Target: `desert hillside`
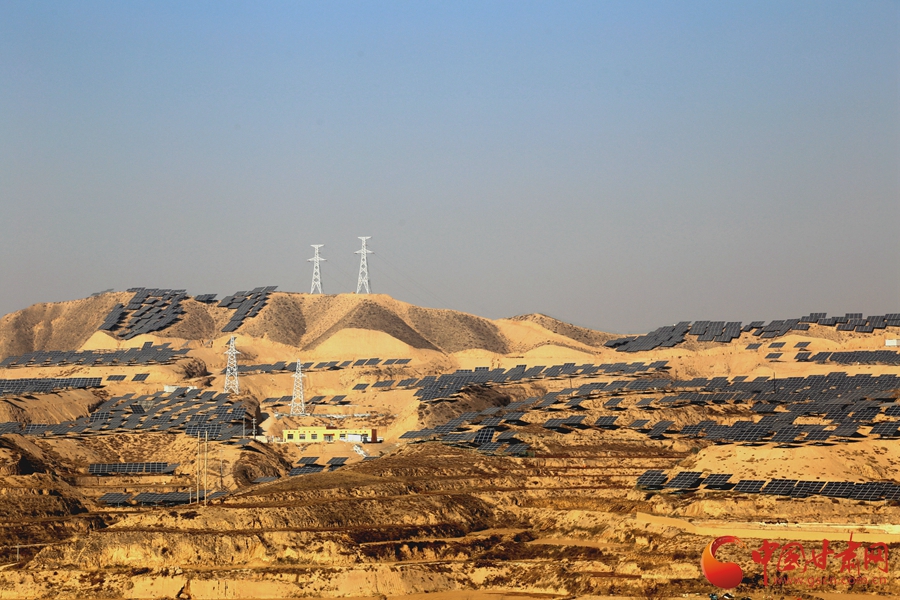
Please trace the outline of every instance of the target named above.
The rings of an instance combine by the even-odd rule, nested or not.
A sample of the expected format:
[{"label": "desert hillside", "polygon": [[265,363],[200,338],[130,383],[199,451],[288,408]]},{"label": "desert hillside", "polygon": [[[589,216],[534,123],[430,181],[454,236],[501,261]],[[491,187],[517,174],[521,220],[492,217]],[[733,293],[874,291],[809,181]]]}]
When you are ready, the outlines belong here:
[{"label": "desert hillside", "polygon": [[[326,295],[274,292],[257,316],[246,319],[235,333],[241,337],[262,339],[296,348],[302,352],[314,351],[345,330],[364,330],[382,333],[412,349],[450,354],[471,350],[480,350],[496,354],[522,353],[547,344],[554,344],[590,353],[615,336],[571,325],[543,315],[530,315],[495,321],[457,311],[418,307],[380,294],[364,295],[348,294]],[[127,304],[132,294],[121,292],[68,302],[39,304],[5,316],[0,321],[0,359],[35,351],[73,351],[81,349],[97,331],[109,311],[118,303]],[[202,342],[225,336],[221,328],[229,321],[229,309],[187,298],[180,302],[184,312],[176,322],[152,334],[155,339],[181,340],[188,342]],[[115,346],[118,340],[110,339],[108,343]]]}]

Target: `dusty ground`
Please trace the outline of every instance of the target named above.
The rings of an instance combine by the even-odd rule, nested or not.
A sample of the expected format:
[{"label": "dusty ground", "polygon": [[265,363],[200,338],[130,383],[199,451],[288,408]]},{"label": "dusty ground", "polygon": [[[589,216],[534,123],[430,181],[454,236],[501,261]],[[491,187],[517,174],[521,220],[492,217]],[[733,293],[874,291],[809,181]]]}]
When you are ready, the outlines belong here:
[{"label": "dusty ground", "polygon": [[[657,441],[630,429],[550,432],[532,418],[517,437],[532,446],[532,457],[485,456],[468,449],[398,439],[402,433],[443,422],[453,416],[591,382],[621,378],[543,380],[468,392],[450,401],[423,407],[409,390],[354,392],[355,383],[451,372],[461,367],[669,361],[668,377],[801,376],[833,372],[895,374],[897,367],[792,363],[794,342],[811,341],[809,350],[884,349],[884,337],[900,337],[895,329],[877,335],[845,334],[817,327],[778,339],[787,342],[783,361],[766,361],[767,348],[746,351],[751,335],[727,344],[687,342],[674,348],[626,355],[601,346],[612,335],[578,328],[539,314],[495,321],[458,313],[413,307],[384,296],[278,294],[237,332],[241,363],[395,357],[412,358],[410,365],[308,373],[306,396],[348,394],[349,406],[316,406],[309,417],[284,417],[285,406],[263,404],[261,426],[268,437],[300,422],[376,426],[385,443],[364,447],[376,460],[363,462],[350,444],[212,443],[207,454],[182,434],[140,433],[61,437],[0,435],[0,598],[375,598],[434,599],[703,597],[716,590],[700,574],[699,554],[714,536],[739,533],[754,549],[765,536],[772,540],[815,540],[827,534],[838,544],[852,531],[862,540],[876,535],[900,549],[900,506],[895,502],[864,502],[813,497],[798,501],[703,490],[686,494],[637,491],[634,480],[646,469],[732,472],[735,479],[793,477],[864,481],[895,480],[900,454],[896,440],[866,439],[850,444],[793,447],[720,445],[674,436]],[[98,298],[34,307],[0,319],[0,357],[40,349],[104,349],[167,342],[205,364],[210,376],[191,378],[182,364],[130,367],[6,368],[2,378],[97,376],[150,373],[149,381],[113,383],[97,390],[0,399],[0,421],[52,423],[85,415],[106,398],[127,393],[152,393],[169,384],[222,389],[226,335],[217,332],[230,312],[187,300],[187,317],[166,331],[123,342],[95,329],[111,306],[130,295],[110,294]],[[747,583],[737,596],[847,598],[900,595],[892,570],[887,584],[762,590],[759,567],[728,546],[718,556],[742,562]],[[109,508],[96,501],[104,492],[182,491],[195,485],[198,466],[210,487],[230,490],[230,495],[207,506]],[[142,461],[148,458],[179,464],[174,474],[94,477],[85,474],[89,463]],[[747,417],[746,409],[714,405],[655,410],[653,420],[671,419],[679,425],[709,417],[725,424]],[[290,394],[293,381],[289,373],[242,376],[242,396],[251,402]],[[334,472],[285,478],[301,456],[350,456],[347,467]],[[645,394],[625,395],[620,422],[649,416],[632,404]],[[584,401],[586,423],[609,413],[603,399]],[[270,484],[251,484],[260,476],[280,477]]]}]

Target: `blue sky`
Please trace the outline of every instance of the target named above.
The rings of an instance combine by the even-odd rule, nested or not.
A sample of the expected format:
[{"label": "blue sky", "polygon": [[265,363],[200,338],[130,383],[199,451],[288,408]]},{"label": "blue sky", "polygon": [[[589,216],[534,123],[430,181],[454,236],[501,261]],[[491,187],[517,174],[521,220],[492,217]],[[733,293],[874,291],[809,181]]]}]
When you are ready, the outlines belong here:
[{"label": "blue sky", "polygon": [[0,4],[0,314],[40,302],[78,298],[106,288],[164,287],[223,294],[267,284],[288,291],[309,291],[311,244],[324,243],[323,284],[327,293],[355,291],[358,236],[370,235],[372,289],[415,304],[455,309],[495,318],[539,311],[577,324],[615,332],[643,331],[680,320],[791,318],[811,312],[900,312],[900,236],[900,4],[893,2],[516,2],[64,3],[8,1]]}]

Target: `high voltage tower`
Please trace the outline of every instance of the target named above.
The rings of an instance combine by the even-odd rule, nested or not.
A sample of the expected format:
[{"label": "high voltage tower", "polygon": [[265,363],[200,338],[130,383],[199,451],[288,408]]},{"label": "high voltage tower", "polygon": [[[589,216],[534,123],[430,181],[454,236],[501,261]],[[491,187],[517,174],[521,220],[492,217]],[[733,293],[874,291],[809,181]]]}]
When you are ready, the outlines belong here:
[{"label": "high voltage tower", "polygon": [[224,387],[224,393],[230,393],[239,394],[238,371],[236,356],[240,354],[235,347],[236,337],[232,336],[230,340],[228,349],[225,353],[227,357],[227,363]]},{"label": "high voltage tower", "polygon": [[290,416],[307,416],[307,412],[305,406],[304,392],[302,379],[304,376],[302,372],[300,360],[298,358],[296,365],[296,371],[293,376],[294,382],[292,398],[290,408]]},{"label": "high voltage tower", "polygon": [[310,294],[314,294],[317,290],[319,294],[323,294],[321,283],[320,270],[320,261],[325,261],[326,259],[320,257],[319,252],[319,248],[323,247],[323,244],[311,245],[314,249],[314,257],[308,260],[309,262],[313,262],[314,266],[311,290]]},{"label": "high voltage tower", "polygon": [[[359,237],[362,242],[361,250],[356,251],[355,253],[360,254],[360,263],[358,283],[356,294],[365,293],[370,293],[367,264],[367,254],[374,253],[367,249],[366,240],[370,239],[371,235],[367,237]],[[364,288],[365,292],[361,292]]]}]

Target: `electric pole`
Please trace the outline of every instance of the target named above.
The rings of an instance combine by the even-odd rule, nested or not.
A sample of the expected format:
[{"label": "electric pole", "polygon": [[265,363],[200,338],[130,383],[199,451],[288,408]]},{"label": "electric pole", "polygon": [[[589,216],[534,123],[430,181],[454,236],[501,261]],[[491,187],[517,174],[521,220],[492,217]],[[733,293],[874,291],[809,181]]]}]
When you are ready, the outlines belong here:
[{"label": "electric pole", "polygon": [[356,293],[358,294],[363,293],[370,294],[370,289],[367,265],[367,254],[374,253],[367,249],[366,240],[370,239],[371,236],[367,237],[359,237],[362,242],[361,250],[356,251],[355,253],[360,254],[360,264],[358,282]]},{"label": "electric pole", "polygon": [[323,294],[321,282],[320,265],[320,261],[324,261],[327,260],[319,256],[319,248],[323,247],[323,244],[315,244],[311,246],[314,248],[314,257],[307,261],[312,262],[314,267],[313,272],[311,291],[310,294],[314,294],[318,291],[319,294]]}]

